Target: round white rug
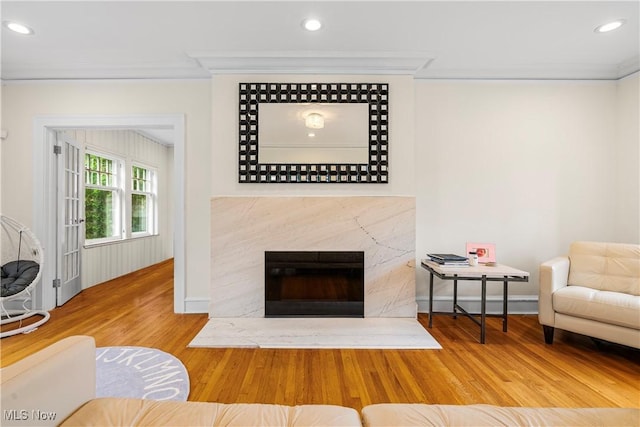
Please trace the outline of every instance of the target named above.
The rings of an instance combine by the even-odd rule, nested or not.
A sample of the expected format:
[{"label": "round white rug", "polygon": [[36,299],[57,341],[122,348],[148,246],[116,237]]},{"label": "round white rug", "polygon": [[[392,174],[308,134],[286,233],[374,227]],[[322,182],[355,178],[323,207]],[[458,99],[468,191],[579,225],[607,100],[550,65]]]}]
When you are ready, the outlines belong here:
[{"label": "round white rug", "polygon": [[187,370],[179,359],[168,353],[152,348],[134,347],[100,347],[96,349],[96,397],[127,397],[154,400],[173,400],[186,401],[189,395],[190,385]]}]

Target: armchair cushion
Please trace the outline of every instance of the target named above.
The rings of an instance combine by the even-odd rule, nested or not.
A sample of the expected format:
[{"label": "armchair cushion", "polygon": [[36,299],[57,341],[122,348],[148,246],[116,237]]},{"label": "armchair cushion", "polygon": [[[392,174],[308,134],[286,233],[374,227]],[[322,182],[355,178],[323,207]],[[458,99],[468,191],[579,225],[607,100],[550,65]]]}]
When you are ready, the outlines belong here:
[{"label": "armchair cushion", "polygon": [[575,242],[571,245],[569,257],[571,262],[568,280],[568,284],[587,287],[594,289],[611,291],[640,296],[640,245],[635,245],[615,243],[587,242]]},{"label": "armchair cushion", "polygon": [[559,290],[553,294],[553,306],[556,312],[569,315],[636,329],[640,329],[640,297],[617,292],[603,291],[581,286],[569,286]]}]

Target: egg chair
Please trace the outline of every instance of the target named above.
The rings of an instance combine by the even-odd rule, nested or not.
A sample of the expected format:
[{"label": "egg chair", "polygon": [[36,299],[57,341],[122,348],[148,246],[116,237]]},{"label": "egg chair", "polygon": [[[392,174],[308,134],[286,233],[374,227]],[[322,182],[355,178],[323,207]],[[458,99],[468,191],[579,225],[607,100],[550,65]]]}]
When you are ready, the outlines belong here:
[{"label": "egg chair", "polygon": [[[3,327],[0,338],[33,331],[48,320],[50,316],[48,312],[33,309],[32,293],[40,280],[42,273],[43,251],[40,243],[32,231],[15,220],[4,215],[0,215],[1,279],[0,312],[2,318],[1,325],[6,325],[18,322],[17,327]],[[24,320],[37,315],[42,317],[36,321],[23,324]]]}]

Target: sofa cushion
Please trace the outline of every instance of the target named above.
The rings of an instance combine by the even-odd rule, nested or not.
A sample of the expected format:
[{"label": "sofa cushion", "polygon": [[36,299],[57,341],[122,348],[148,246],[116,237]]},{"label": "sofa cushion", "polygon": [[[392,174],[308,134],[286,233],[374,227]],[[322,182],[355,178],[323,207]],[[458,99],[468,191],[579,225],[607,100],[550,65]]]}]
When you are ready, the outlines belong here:
[{"label": "sofa cushion", "polygon": [[567,286],[553,293],[553,307],[556,312],[568,315],[636,329],[640,329],[640,297],[623,293],[597,290],[592,288],[579,286]]},{"label": "sofa cushion", "polygon": [[570,248],[569,256],[571,264],[568,281],[569,285],[583,286],[595,289],[623,293],[640,296],[640,245],[615,243],[587,242],[574,242]]},{"label": "sofa cushion", "polygon": [[377,404],[364,407],[362,411],[364,426],[371,427],[394,426],[467,426],[472,427],[489,426],[593,426],[614,426],[619,427],[630,426],[637,427],[640,420],[640,409],[610,408],[539,408],[501,407],[480,404],[463,406],[450,405],[404,404]]},{"label": "sofa cushion", "polygon": [[88,402],[63,422],[60,426],[152,426],[187,426],[191,427],[206,426],[361,426],[360,416],[355,409],[332,405],[310,405],[290,406],[271,404],[228,404],[205,402],[156,401],[137,399],[113,398],[99,398]]},{"label": "sofa cushion", "polygon": [[[3,427],[14,426],[55,426],[63,419],[71,414],[81,405],[95,397],[96,383],[95,341],[93,337],[85,336],[72,336],[63,339],[0,370],[0,405],[3,415],[0,423]],[[38,338],[47,341],[46,335]]]}]

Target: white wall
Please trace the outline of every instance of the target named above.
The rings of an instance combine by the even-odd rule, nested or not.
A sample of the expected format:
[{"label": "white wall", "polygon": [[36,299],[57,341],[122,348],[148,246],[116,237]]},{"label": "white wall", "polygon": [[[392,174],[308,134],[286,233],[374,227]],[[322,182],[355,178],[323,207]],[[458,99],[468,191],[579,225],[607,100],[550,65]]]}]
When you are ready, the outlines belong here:
[{"label": "white wall", "polygon": [[[3,159],[4,145],[4,140],[0,140],[0,189],[3,189],[3,178],[4,174],[2,172],[3,169],[2,166],[4,163]],[[4,127],[2,117],[3,119],[3,110],[4,102],[0,102],[0,130],[4,131]],[[0,100],[4,99],[3,94],[4,85],[0,82]],[[0,192],[0,213],[4,213],[2,201],[3,201],[1,190]]]},{"label": "white wall", "polygon": [[[570,241],[582,239],[638,242],[638,168],[638,74],[618,82],[514,82],[414,81],[407,77],[347,76],[215,76],[211,81],[87,82],[10,83],[2,88],[2,126],[10,135],[2,144],[1,203],[4,212],[30,225],[32,218],[32,123],[35,116],[44,115],[185,113],[186,117],[186,300],[207,310],[210,279],[210,197],[228,195],[416,195],[417,205],[417,257],[434,250],[462,252],[466,241],[483,241],[497,243],[498,260],[532,272],[531,283],[512,285],[511,294],[534,298],[537,294],[537,271],[539,263],[566,250]],[[390,86],[390,183],[386,185],[237,184],[238,81],[350,81],[389,82]],[[421,302],[428,295],[426,274],[418,267],[418,297]],[[437,296],[445,298],[450,292],[438,283]]]},{"label": "white wall", "polygon": [[608,142],[615,147],[615,164],[616,178],[615,187],[618,196],[614,211],[615,215],[613,222],[615,226],[614,240],[621,242],[640,242],[640,101],[640,71],[619,81],[617,85],[617,102],[616,109],[617,125],[615,138],[609,138]]},{"label": "white wall", "polygon": [[[211,143],[210,115],[211,103],[210,80],[170,80],[154,81],[103,81],[17,82],[5,83],[2,89],[2,128],[9,130],[9,136],[2,144],[2,205],[4,213],[14,217],[29,226],[33,225],[31,195],[33,191],[32,145],[33,137],[32,132],[34,117],[42,116],[185,114],[185,181],[186,298],[188,303],[195,304],[209,299],[209,201],[211,177],[210,151]],[[206,312],[206,301],[203,306]]]},{"label": "white wall", "polygon": [[[417,81],[416,86],[416,119],[417,253],[422,254],[431,251],[463,253],[466,241],[496,243],[498,261],[531,272],[530,283],[511,285],[510,293],[516,300],[518,295],[537,297],[539,263],[565,252],[573,240],[589,240],[638,242],[636,238],[616,229],[616,222],[629,223],[637,219],[638,182],[637,125],[634,149],[631,134],[618,152],[615,139],[616,128],[634,127],[616,121],[618,86],[616,82]],[[616,172],[620,157],[627,161],[625,178],[635,172],[636,180],[621,192]],[[614,210],[631,191],[635,191],[635,212]],[[419,300],[428,294],[426,273],[417,281]],[[448,287],[439,282],[435,293],[441,296],[450,294]],[[634,109],[637,124],[637,90]],[[628,110],[633,114],[634,106],[624,106]],[[629,83],[624,89],[633,90]]]},{"label": "white wall", "polygon": [[[615,240],[611,206],[619,199],[613,188],[615,180],[614,153],[610,144],[616,128],[617,82],[477,81],[415,81],[406,77],[336,76],[272,76],[234,75],[214,77],[212,87],[213,158],[212,195],[343,195],[380,194],[417,195],[417,259],[430,251],[463,252],[466,241],[497,243],[499,261],[530,271],[530,283],[513,285],[511,289],[512,300],[525,302],[523,310],[535,310],[538,285],[537,269],[540,262],[567,250],[569,243],[576,239]],[[237,95],[239,82],[309,82],[313,81],[386,82],[390,84],[390,185],[237,184]],[[417,268],[418,299],[423,310],[428,293],[426,273]],[[436,287],[436,296],[447,300],[451,291],[440,282]],[[462,294],[477,298],[477,291],[462,286]],[[495,295],[501,289],[489,289]]]}]

